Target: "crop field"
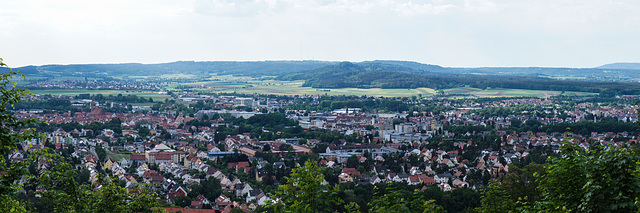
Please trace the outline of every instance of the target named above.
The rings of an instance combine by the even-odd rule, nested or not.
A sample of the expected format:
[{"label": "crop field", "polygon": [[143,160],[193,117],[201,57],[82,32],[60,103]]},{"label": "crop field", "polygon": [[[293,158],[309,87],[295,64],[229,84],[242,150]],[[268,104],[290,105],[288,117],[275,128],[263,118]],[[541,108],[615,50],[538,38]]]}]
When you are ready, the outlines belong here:
[{"label": "crop field", "polygon": [[36,95],[43,95],[47,94],[54,95],[61,95],[74,96],[80,94],[89,94],[96,95],[94,94],[111,95],[116,95],[121,93],[124,95],[124,91],[112,90],[97,90],[77,89],[30,89],[30,93],[31,92]]},{"label": "crop field", "polygon": [[461,87],[457,88],[445,89],[443,90],[445,94],[470,94],[474,92],[482,91],[481,89],[468,87]]},{"label": "crop field", "polygon": [[[304,81],[282,81],[267,77],[257,78],[242,76],[220,75],[221,76],[213,75],[199,82],[170,84],[163,88],[167,91],[186,91],[209,93],[230,93],[255,94],[292,95],[345,95],[387,97],[431,96],[437,93],[435,89],[427,88],[406,89],[356,88],[319,88],[303,87]],[[469,96],[482,97],[546,97],[563,94],[561,91],[549,91],[494,88],[483,89],[468,87],[449,88],[441,91],[448,95],[459,95],[464,98]],[[135,95],[147,98],[151,98],[155,101],[163,101],[171,96],[151,91],[129,91],[107,90],[67,89],[48,89],[44,90],[31,90],[35,94],[45,94],[74,96],[80,94],[92,94],[115,95],[119,94],[128,95]],[[574,92],[565,92],[564,95],[581,96],[597,95],[596,93]],[[176,74],[178,75],[166,75],[161,77],[170,78],[190,78],[195,76]]]},{"label": "crop field", "polygon": [[[473,95],[479,97],[542,97],[548,97],[563,94],[561,91],[529,90],[519,89],[513,89],[493,88],[484,90],[473,88],[455,88],[451,89],[445,90],[445,93],[450,94],[462,94]],[[573,96],[588,96],[597,95],[597,93],[575,92],[564,92],[564,95]]]},{"label": "crop field", "polygon": [[76,89],[45,89],[39,90],[41,89],[35,90],[33,89],[29,91],[36,95],[43,95],[47,94],[54,95],[60,95],[75,96],[81,94],[89,94],[94,95],[101,94],[105,96],[122,94],[123,95],[133,95],[140,96],[146,98],[151,98],[155,101],[163,101],[171,96],[164,94],[158,94],[158,92],[145,91],[143,92],[128,92],[117,90],[98,90]]},{"label": "crop field", "polygon": [[[248,94],[263,94],[286,95],[353,95],[360,96],[364,95],[371,96],[397,97],[416,96],[420,95],[425,96],[430,96],[435,94],[435,90],[428,88],[404,89],[391,89],[371,88],[367,89],[357,88],[320,88],[302,87],[303,81],[288,81],[266,80],[259,80],[246,77],[239,77],[226,76],[222,77],[218,77],[216,81],[201,82],[195,83],[182,84],[180,85],[191,87],[190,90],[218,93],[230,93],[232,92]],[[177,85],[172,85],[172,88],[177,88]]]}]

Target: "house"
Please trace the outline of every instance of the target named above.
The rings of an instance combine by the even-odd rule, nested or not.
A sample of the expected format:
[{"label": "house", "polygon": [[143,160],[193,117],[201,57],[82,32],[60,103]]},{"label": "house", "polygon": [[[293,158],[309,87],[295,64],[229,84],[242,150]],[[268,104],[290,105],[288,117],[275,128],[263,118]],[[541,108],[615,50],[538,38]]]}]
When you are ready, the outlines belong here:
[{"label": "house", "polygon": [[145,183],[150,183],[153,187],[157,188],[161,186],[164,180],[164,177],[156,171],[154,170],[146,170],[143,175],[143,179]]},{"label": "house", "polygon": [[204,205],[210,205],[210,201],[205,197],[201,194],[200,194],[194,198],[195,201],[199,201]]},{"label": "house", "polygon": [[446,174],[437,174],[434,178],[435,182],[438,183],[444,183],[448,182],[449,179],[452,175],[448,173],[444,173]]},{"label": "house", "polygon": [[348,174],[352,177],[358,177],[362,174],[360,172],[355,169],[357,168],[343,168],[342,173],[344,173]]},{"label": "house", "polygon": [[370,178],[369,182],[374,185],[380,183],[384,181],[384,180],[381,179],[377,176],[372,176],[374,177]]},{"label": "house", "polygon": [[168,193],[167,194],[167,198],[171,200],[175,199],[176,197],[181,195],[183,196],[187,196],[187,191],[179,185],[175,184],[172,188],[170,188]]},{"label": "house", "polygon": [[104,165],[103,168],[107,169],[111,169],[115,163],[116,162],[112,159],[110,158],[106,158],[108,159],[105,159],[105,161],[103,165]]},{"label": "house", "polygon": [[353,177],[350,175],[346,173],[342,173],[338,176],[340,184],[341,183],[344,183],[353,182]]},{"label": "house", "polygon": [[234,162],[228,163],[228,168],[237,171],[242,171],[246,173],[248,173],[251,168],[249,165],[249,162],[245,161],[241,161],[243,162]]},{"label": "house", "polygon": [[140,165],[146,162],[145,155],[143,154],[131,154],[130,157],[130,161],[131,161],[133,165]]},{"label": "house", "polygon": [[168,212],[171,213],[179,212],[184,213],[214,213],[217,211],[214,209],[197,209],[179,208],[171,208],[165,207],[161,209],[163,209]]},{"label": "house", "polygon": [[11,162],[17,162],[22,161],[24,157],[22,153],[16,151],[16,152],[13,153],[9,155],[9,157],[11,160]]},{"label": "house", "polygon": [[441,183],[437,186],[443,191],[451,191],[452,189],[452,187],[447,183],[443,183],[445,182]]},{"label": "house", "polygon": [[434,184],[436,183],[434,177],[427,176],[426,174],[422,174],[418,175],[418,177],[420,180],[422,184]]},{"label": "house", "polygon": [[254,199],[258,205],[265,205],[267,200],[271,200],[269,197],[264,194],[261,190],[257,189],[256,190],[252,190],[248,193],[246,198],[246,202],[252,202]]},{"label": "house", "polygon": [[409,179],[408,184],[411,185],[417,185],[421,183],[421,181],[417,175],[412,175],[408,177],[410,178]]},{"label": "house", "polygon": [[216,198],[215,201],[217,203],[224,202],[228,202],[231,200],[223,194],[222,194]]},{"label": "house", "polygon": [[190,208],[195,209],[202,209],[204,206],[202,202],[201,201],[193,200],[191,203]]},{"label": "house", "polygon": [[130,166],[130,161],[123,157],[120,162],[117,163],[122,167],[127,168]]},{"label": "house", "polygon": [[243,186],[237,186],[235,187],[236,193],[236,197],[242,197],[244,195],[249,193],[249,192],[254,189],[248,184],[244,184]]},{"label": "house", "polygon": [[400,183],[401,182],[407,182],[409,178],[410,177],[406,174],[402,174],[390,173],[387,176],[387,180]]},{"label": "house", "polygon": [[89,155],[88,155],[84,158],[85,160],[85,167],[88,168],[93,167],[95,168],[97,164],[95,164],[99,161],[98,160],[95,156]]}]

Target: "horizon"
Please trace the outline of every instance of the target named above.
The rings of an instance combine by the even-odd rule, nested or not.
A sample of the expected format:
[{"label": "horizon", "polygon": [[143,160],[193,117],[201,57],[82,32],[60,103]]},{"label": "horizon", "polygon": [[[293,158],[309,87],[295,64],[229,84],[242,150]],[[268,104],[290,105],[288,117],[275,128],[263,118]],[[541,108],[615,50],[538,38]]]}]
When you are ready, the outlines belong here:
[{"label": "horizon", "polygon": [[[572,68],[581,69],[598,68],[602,66],[613,64],[640,64],[640,62],[616,62],[608,63],[592,67],[577,67],[545,66],[483,66],[473,67],[451,66],[443,66],[438,64],[418,62],[419,61],[400,60],[376,59],[374,60],[354,61],[336,60],[338,61],[326,60],[220,60],[204,61],[186,60],[182,60],[166,62],[149,63],[133,62],[125,62],[103,63],[81,63],[59,64],[54,63],[50,64],[31,65],[15,66],[8,64],[10,69],[17,69],[23,67],[36,66],[34,67],[55,65],[58,66],[83,65],[109,65],[132,64],[150,65],[159,64],[166,64],[180,62],[194,62],[198,63],[217,62],[303,62],[307,61],[328,62],[340,63],[341,62],[361,63],[365,62],[386,61],[392,61],[413,62],[422,64],[429,65],[439,66],[445,68],[467,68],[471,69],[478,68]],[[4,62],[7,63],[6,59]]]}]

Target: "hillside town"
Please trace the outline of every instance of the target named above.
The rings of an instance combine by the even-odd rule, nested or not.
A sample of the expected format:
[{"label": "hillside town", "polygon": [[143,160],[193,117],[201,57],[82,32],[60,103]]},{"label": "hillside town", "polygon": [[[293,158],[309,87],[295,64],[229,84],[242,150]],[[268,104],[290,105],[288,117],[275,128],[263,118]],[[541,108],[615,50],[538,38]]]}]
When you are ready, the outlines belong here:
[{"label": "hillside town", "polygon": [[[315,160],[326,172],[323,184],[352,184],[362,186],[393,182],[418,187],[421,191],[434,186],[445,192],[461,188],[475,188],[487,185],[490,180],[508,174],[510,165],[527,165],[523,162],[544,162],[544,155],[559,152],[560,145],[571,141],[586,151],[592,143],[620,146],[624,143],[636,143],[635,128],[598,131],[565,128],[560,130],[545,127],[603,121],[634,125],[638,118],[636,105],[626,103],[631,97],[619,97],[619,103],[576,102],[568,99],[536,98],[513,98],[478,100],[470,99],[456,100],[424,98],[405,98],[391,99],[399,104],[413,106],[435,105],[440,111],[415,111],[416,107],[401,111],[344,107],[323,111],[313,111],[292,107],[297,99],[259,96],[203,96],[192,94],[176,94],[175,99],[155,106],[140,106],[127,108],[126,104],[68,97],[34,97],[36,101],[54,98],[67,100],[73,110],[61,111],[33,108],[18,109],[13,114],[20,119],[36,118],[49,124],[40,129],[46,133],[46,138],[26,141],[8,156],[14,162],[20,161],[32,151],[48,146],[69,156],[91,183],[98,182],[101,174],[117,178],[126,189],[144,185],[157,192],[162,200],[173,208],[165,208],[171,212],[183,209],[209,209],[213,212],[230,212],[235,209],[251,212],[264,205],[279,201],[274,195],[275,186],[286,183],[288,174],[307,160]],[[280,116],[295,126],[256,126],[249,122],[264,122]],[[390,98],[352,97],[357,101],[379,101]],[[320,96],[299,97],[321,106]],[[314,139],[312,132],[320,132]]]}]

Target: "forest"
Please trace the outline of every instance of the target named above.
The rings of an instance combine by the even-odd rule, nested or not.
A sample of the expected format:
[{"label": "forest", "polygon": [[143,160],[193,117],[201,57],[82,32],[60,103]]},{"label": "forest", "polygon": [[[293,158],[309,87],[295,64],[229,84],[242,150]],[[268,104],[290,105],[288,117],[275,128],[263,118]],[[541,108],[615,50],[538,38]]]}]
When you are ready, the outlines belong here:
[{"label": "forest", "polygon": [[501,88],[537,90],[570,91],[602,93],[608,96],[634,94],[638,94],[640,90],[640,84],[634,83],[576,80],[558,80],[544,77],[513,75],[483,75],[422,71],[397,65],[370,63],[355,64],[350,62],[342,62],[335,65],[331,65],[308,71],[287,74],[279,77],[280,80],[305,80],[304,86],[319,88],[345,88],[349,87],[362,88],[414,88],[423,87],[441,89],[469,86],[476,88]]}]

